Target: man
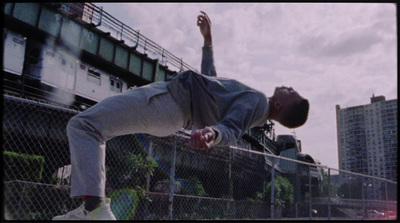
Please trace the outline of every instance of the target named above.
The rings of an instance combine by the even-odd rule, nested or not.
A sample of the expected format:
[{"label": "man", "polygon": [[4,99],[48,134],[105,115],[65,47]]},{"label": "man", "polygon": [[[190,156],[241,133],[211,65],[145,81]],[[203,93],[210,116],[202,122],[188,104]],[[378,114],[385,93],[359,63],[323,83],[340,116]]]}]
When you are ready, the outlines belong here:
[{"label": "man", "polygon": [[202,75],[192,71],[185,71],[176,75],[171,81],[154,83],[134,89],[122,94],[105,99],[94,106],[72,118],[69,122],[67,127],[71,156],[71,198],[84,197],[84,202],[81,207],[61,216],[57,216],[52,220],[116,220],[110,208],[110,199],[105,198],[105,141],[120,135],[143,133],[159,136],[167,136],[175,133],[182,128],[194,130],[188,144],[195,149],[209,149],[215,147],[224,147],[234,143],[246,130],[256,126],[261,126],[269,119],[275,120],[285,126],[291,128],[298,127],[305,123],[308,115],[309,102],[291,88],[283,87],[276,88],[273,96],[269,99],[262,93],[244,85],[237,81],[224,78],[217,78],[213,57],[211,29],[211,22],[205,12],[197,17],[197,22],[204,40],[201,68]]}]

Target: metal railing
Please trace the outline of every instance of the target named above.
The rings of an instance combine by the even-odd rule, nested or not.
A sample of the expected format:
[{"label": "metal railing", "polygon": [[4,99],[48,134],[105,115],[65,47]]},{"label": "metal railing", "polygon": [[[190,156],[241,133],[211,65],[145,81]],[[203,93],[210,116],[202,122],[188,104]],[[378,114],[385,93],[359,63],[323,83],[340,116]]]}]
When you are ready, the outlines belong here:
[{"label": "metal railing", "polygon": [[[106,195],[111,198],[111,208],[118,220],[186,220],[283,219],[288,220],[309,219],[313,220],[362,219],[397,219],[397,182],[296,160],[244,148],[240,145],[203,151],[194,150],[188,146],[188,135],[183,131],[172,136],[161,138],[140,134],[116,137],[107,142],[106,157]],[[60,215],[81,205],[82,200],[73,200],[69,197],[70,181],[69,150],[65,127],[69,119],[79,111],[10,95],[3,95],[3,151],[4,175],[3,175],[5,218],[16,220],[49,220],[56,215]],[[279,168],[283,161],[295,163],[293,171],[284,172]],[[316,169],[310,167],[319,167],[322,178],[316,178],[312,172]]]},{"label": "metal railing", "polygon": [[[165,66],[171,65],[179,70],[176,71],[189,70],[197,70],[192,67],[185,62],[184,62],[182,58],[179,58],[167,50],[148,38],[143,35],[138,31],[125,24],[112,16],[105,11],[101,8],[92,3],[85,3],[85,6],[83,12],[82,20],[90,24],[94,25],[99,29],[105,32],[110,32],[110,35],[119,40],[123,41],[128,46],[136,48],[138,51],[148,55],[150,58],[159,60],[159,63]],[[63,3],[67,6],[72,8],[77,7],[74,3]]]}]

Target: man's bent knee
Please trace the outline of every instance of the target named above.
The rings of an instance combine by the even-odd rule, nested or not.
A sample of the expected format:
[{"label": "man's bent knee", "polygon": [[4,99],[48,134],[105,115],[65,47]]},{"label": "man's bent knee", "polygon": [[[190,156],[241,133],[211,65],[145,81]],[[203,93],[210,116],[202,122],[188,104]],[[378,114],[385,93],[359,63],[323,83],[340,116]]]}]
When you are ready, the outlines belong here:
[{"label": "man's bent knee", "polygon": [[68,137],[69,137],[73,134],[78,131],[79,132],[85,131],[92,132],[98,132],[93,126],[90,122],[90,120],[83,116],[79,114],[70,119],[67,124],[67,126],[66,128]]}]

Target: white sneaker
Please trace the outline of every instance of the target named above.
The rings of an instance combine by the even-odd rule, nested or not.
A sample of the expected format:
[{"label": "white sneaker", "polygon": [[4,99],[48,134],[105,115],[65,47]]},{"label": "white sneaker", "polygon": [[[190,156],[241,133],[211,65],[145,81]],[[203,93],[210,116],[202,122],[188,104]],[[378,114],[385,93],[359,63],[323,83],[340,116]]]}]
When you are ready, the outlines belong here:
[{"label": "white sneaker", "polygon": [[65,215],[56,216],[51,220],[116,220],[115,216],[114,215],[111,210],[110,205],[111,199],[107,198],[99,205],[101,206],[97,208],[90,212],[86,210],[85,209],[84,201],[83,203],[80,207],[65,214]]}]

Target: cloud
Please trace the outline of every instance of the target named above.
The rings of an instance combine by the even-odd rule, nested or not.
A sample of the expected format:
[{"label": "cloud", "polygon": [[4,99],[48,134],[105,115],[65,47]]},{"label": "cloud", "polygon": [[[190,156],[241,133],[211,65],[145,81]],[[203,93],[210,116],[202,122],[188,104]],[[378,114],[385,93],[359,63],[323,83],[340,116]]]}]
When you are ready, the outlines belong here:
[{"label": "cloud", "polygon": [[359,31],[357,30],[349,34],[347,33],[342,33],[342,35],[337,38],[336,42],[331,43],[322,48],[321,52],[318,54],[321,56],[332,56],[336,57],[345,56],[350,56],[356,54],[364,53],[372,48],[373,45],[378,43],[381,40],[378,35],[369,30],[363,30]]},{"label": "cloud", "polygon": [[298,49],[299,53],[305,55],[315,57],[347,57],[364,53],[371,49],[374,45],[379,43],[382,41],[381,37],[374,32],[370,27],[359,29],[354,29],[345,31],[336,36],[309,36],[303,37],[300,44]]}]

